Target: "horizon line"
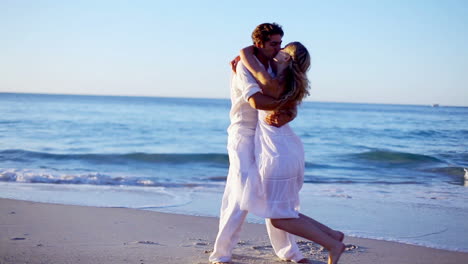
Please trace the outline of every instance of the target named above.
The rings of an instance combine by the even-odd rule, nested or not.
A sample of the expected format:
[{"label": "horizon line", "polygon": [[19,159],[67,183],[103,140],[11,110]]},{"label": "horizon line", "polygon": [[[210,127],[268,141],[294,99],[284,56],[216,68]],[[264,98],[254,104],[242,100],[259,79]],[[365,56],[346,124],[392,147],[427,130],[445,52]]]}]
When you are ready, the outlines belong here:
[{"label": "horizon line", "polygon": [[[135,95],[113,94],[93,94],[57,93],[28,92],[4,92],[0,91],[0,94],[15,94],[38,95],[49,95],[72,96],[83,96],[106,97],[132,97],[136,98],[140,97],[149,98],[163,98],[178,99],[176,98],[185,99],[198,99],[229,100],[229,97],[187,97],[167,96],[145,95]],[[326,103],[349,104],[360,104],[383,105],[394,105],[417,106],[426,106],[449,107],[459,107],[464,108],[468,107],[468,105],[448,105],[435,103],[433,104],[427,104],[405,103],[390,103],[368,102],[355,102],[333,101],[324,101],[316,100],[304,99],[304,102],[317,103]]]}]

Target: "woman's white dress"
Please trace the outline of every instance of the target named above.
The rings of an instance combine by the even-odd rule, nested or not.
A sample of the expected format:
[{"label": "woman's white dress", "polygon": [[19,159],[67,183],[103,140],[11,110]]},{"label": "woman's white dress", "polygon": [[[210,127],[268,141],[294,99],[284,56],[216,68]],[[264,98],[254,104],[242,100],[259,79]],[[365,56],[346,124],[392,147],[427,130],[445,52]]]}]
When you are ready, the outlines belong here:
[{"label": "woman's white dress", "polygon": [[261,217],[268,218],[297,218],[299,211],[299,192],[303,184],[304,170],[304,152],[303,145],[300,139],[287,124],[279,128],[269,125],[264,121],[269,112],[266,111],[259,111],[259,118],[255,134],[255,164],[250,168],[241,199],[241,208]]}]

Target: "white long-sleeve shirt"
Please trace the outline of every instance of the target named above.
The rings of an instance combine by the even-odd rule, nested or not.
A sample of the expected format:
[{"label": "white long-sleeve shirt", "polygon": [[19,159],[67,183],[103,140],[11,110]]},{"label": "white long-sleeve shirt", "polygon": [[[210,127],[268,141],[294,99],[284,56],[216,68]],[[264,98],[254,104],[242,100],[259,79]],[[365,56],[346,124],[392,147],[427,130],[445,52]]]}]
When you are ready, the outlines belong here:
[{"label": "white long-sleeve shirt", "polygon": [[[243,63],[240,60],[237,65],[236,71],[231,78],[231,102],[232,104],[230,114],[231,125],[229,126],[228,131],[229,135],[237,134],[249,136],[254,136],[256,127],[258,120],[258,115],[257,110],[251,107],[248,101],[249,98],[256,93],[261,92],[261,90],[256,80]],[[268,74],[273,75],[271,67],[268,67]]]}]

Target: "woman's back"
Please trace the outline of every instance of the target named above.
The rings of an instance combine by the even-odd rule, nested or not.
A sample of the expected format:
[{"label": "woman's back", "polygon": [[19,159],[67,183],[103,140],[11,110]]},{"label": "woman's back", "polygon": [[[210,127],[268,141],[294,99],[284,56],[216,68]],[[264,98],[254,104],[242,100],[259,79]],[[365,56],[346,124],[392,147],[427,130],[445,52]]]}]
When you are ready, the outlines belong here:
[{"label": "woman's back", "polygon": [[270,178],[273,177],[288,178],[299,174],[303,174],[304,168],[304,154],[303,145],[299,137],[293,131],[289,124],[279,127],[269,125],[265,122],[265,118],[268,114],[268,111],[259,111],[258,117],[259,117],[258,123],[255,136],[255,150],[257,161],[261,176]]},{"label": "woman's back", "polygon": [[255,137],[255,152],[256,166],[251,167],[245,188],[242,204],[243,208],[247,209],[251,212],[261,217],[272,218],[283,218],[298,217],[299,207],[299,192],[302,187],[304,171],[304,152],[302,143],[300,139],[294,132],[288,124],[278,128],[267,124],[264,119],[268,115],[268,111],[259,111],[259,117]]}]

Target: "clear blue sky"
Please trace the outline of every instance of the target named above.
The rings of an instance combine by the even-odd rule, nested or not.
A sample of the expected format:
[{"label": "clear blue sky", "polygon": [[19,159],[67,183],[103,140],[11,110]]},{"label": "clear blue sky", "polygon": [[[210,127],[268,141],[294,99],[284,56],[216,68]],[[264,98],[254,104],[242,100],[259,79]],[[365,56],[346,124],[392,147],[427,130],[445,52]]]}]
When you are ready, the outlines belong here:
[{"label": "clear blue sky", "polygon": [[438,0],[282,1],[80,1],[0,0],[0,92],[124,95],[186,97],[228,98],[230,71],[228,63],[242,47],[251,44],[250,34],[257,24],[265,22],[276,22],[282,25],[285,32],[284,43],[299,40],[307,46],[312,56],[312,67],[309,73],[312,91],[308,100],[321,101],[412,104],[468,105],[468,1]]}]

